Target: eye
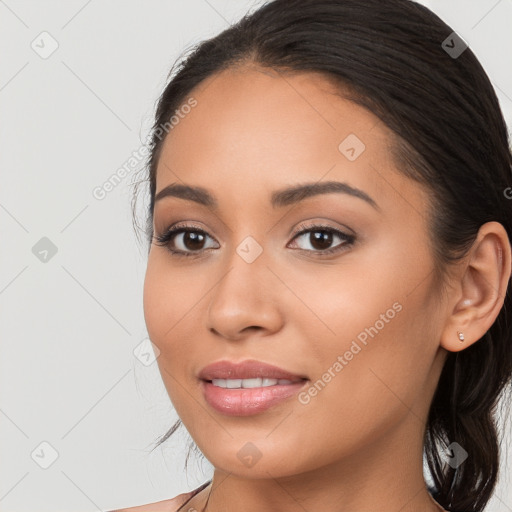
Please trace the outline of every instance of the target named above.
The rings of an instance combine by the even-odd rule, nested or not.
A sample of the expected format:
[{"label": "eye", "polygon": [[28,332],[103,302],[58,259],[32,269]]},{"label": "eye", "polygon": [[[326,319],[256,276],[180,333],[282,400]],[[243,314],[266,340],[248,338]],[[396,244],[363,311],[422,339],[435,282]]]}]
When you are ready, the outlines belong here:
[{"label": "eye", "polygon": [[[220,247],[216,241],[201,228],[190,225],[175,225],[168,229],[164,233],[154,236],[155,244],[166,247],[175,256],[198,256],[207,249],[218,248]],[[308,226],[300,225],[301,230],[293,237],[292,242],[298,245],[300,250],[325,255],[344,250],[353,244],[355,240],[355,235],[345,233],[333,227],[324,225],[316,225]]]},{"label": "eye", "polygon": [[194,226],[189,226],[177,225],[170,228],[160,235],[155,236],[155,243],[168,249],[172,253],[179,256],[191,256],[199,254],[206,249],[215,248],[220,247],[214,243],[209,245],[205,242],[215,240],[207,234],[204,230]]},{"label": "eye", "polygon": [[[345,249],[353,244],[355,240],[355,236],[341,231],[330,226],[320,225],[315,225],[304,228],[293,237],[293,241],[298,241],[299,249],[311,252],[315,252],[321,254],[331,254]],[[339,242],[333,246],[336,241]],[[303,224],[300,228],[304,227]]]}]

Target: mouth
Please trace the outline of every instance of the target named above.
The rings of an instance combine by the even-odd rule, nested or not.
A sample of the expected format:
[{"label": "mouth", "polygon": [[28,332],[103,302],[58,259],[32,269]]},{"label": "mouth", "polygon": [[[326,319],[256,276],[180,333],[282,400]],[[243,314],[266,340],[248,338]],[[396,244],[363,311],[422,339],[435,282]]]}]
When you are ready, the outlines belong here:
[{"label": "mouth", "polygon": [[299,375],[270,364],[255,360],[245,360],[241,362],[234,362],[226,360],[221,360],[204,367],[197,376],[200,381],[201,390],[206,403],[217,412],[229,416],[247,416],[261,413],[278,404],[284,404],[305,387],[309,379],[303,375]]},{"label": "mouth", "polygon": [[235,416],[239,417],[250,416],[263,413],[269,409],[274,408],[280,403],[284,408],[288,402],[291,406],[291,399],[308,385],[309,380],[305,378],[285,379],[258,377],[239,379],[201,379],[201,390],[206,403],[215,411],[225,416]]}]

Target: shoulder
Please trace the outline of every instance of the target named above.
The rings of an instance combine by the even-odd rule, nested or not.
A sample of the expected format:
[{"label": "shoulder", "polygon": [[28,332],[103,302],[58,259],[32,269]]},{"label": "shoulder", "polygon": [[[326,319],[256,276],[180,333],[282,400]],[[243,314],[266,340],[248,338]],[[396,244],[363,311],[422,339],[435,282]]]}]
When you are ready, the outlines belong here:
[{"label": "shoulder", "polygon": [[127,508],[112,510],[108,512],[177,512],[179,508],[187,502],[194,496],[211,484],[211,479],[194,490],[180,494],[173,498],[149,504]]},{"label": "shoulder", "polygon": [[133,507],[120,509],[109,511],[110,512],[174,512],[185,503],[194,495],[196,491],[192,491],[180,494],[174,498],[157,502]]}]

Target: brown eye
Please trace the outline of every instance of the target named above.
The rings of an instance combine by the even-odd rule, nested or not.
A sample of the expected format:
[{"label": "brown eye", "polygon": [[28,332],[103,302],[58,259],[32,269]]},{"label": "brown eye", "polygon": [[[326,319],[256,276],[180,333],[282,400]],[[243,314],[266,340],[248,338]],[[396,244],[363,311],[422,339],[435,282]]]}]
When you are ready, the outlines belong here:
[{"label": "brown eye", "polygon": [[342,249],[347,246],[352,245],[355,240],[355,235],[349,235],[331,227],[323,226],[312,226],[299,232],[294,238],[294,243],[300,249],[310,252],[322,254],[332,253]]},{"label": "brown eye", "polygon": [[315,231],[310,233],[309,242],[313,248],[320,250],[324,250],[329,248],[333,242],[333,235],[331,232],[323,231]]},{"label": "brown eye", "polygon": [[194,250],[198,250],[202,249],[205,241],[205,237],[202,233],[190,231],[182,232],[183,235],[182,240],[182,244],[186,249],[194,251]]},{"label": "brown eye", "polygon": [[188,228],[175,226],[169,229],[161,235],[155,236],[156,244],[166,247],[172,253],[186,256],[198,254],[209,248],[219,248],[214,243],[207,246],[208,240],[215,241],[204,230],[191,227]]}]

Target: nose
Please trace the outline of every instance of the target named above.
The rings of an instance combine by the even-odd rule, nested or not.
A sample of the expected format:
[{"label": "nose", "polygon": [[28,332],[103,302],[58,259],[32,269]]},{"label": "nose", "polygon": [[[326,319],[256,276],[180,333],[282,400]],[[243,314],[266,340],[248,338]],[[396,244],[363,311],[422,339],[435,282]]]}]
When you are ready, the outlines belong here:
[{"label": "nose", "polygon": [[254,332],[261,331],[261,335],[266,335],[276,332],[281,329],[283,322],[283,317],[278,297],[279,291],[279,282],[266,265],[266,260],[262,254],[255,261],[248,263],[234,251],[228,263],[229,267],[213,290],[210,296],[210,302],[208,307],[207,322],[208,329],[215,334],[229,340],[239,340],[254,334]]}]

